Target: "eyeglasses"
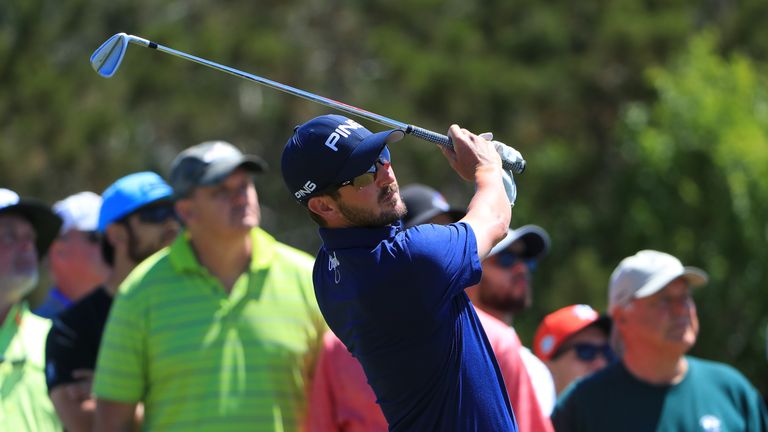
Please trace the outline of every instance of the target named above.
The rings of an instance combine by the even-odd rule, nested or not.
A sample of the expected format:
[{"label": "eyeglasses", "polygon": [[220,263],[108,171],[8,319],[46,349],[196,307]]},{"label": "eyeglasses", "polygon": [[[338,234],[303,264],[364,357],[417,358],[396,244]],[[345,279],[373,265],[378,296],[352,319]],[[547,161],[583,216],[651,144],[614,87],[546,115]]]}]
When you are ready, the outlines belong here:
[{"label": "eyeglasses", "polygon": [[177,217],[174,208],[171,204],[162,204],[158,205],[149,206],[139,209],[135,213],[141,222],[149,224],[160,224],[171,218]]},{"label": "eyeglasses", "polygon": [[391,163],[390,153],[387,147],[385,146],[380,153],[378,157],[371,167],[366,172],[351,179],[342,182],[337,185],[337,188],[339,188],[350,185],[358,189],[361,189],[373,183],[378,169],[377,165],[384,166]]},{"label": "eyeglasses", "polygon": [[587,362],[592,362],[601,354],[609,364],[615,359],[615,355],[609,344],[604,344],[600,345],[588,343],[577,343],[570,346],[561,348],[552,358],[557,358],[570,350],[574,350],[576,356],[580,361]]},{"label": "eyeglasses", "polygon": [[516,254],[507,250],[504,250],[494,255],[495,264],[500,267],[505,268],[509,268],[513,266],[519,262],[525,263],[529,271],[534,272],[537,266],[537,261],[533,258],[523,258]]}]

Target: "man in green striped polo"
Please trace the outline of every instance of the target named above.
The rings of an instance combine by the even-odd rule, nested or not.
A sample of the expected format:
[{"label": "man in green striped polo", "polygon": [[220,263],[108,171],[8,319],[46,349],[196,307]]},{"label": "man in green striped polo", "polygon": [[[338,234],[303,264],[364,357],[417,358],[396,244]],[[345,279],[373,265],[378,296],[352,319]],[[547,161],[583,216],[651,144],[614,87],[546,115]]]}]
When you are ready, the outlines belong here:
[{"label": "man in green striped polo", "polygon": [[325,326],[314,296],[311,277],[312,257],[281,243],[259,228],[260,215],[256,191],[251,176],[266,169],[262,159],[244,155],[228,142],[205,142],[181,152],[173,162],[170,178],[178,214],[185,228],[170,247],[145,260],[123,283],[108,320],[97,364],[94,386],[97,401],[96,430],[109,431],[131,430],[135,405],[144,402],[144,427],[149,430],[298,431],[305,408],[305,391],[313,359]]}]

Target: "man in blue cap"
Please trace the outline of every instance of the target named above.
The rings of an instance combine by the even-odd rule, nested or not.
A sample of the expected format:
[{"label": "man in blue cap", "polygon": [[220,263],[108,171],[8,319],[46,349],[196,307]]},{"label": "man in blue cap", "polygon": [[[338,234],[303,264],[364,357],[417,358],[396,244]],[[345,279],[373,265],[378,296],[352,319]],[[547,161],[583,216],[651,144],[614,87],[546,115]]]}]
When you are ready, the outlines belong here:
[{"label": "man in blue cap", "polygon": [[134,268],[148,257],[169,244],[175,237],[179,228],[171,201],[172,189],[160,176],[152,172],[138,172],[120,178],[106,189],[102,195],[103,201],[99,212],[97,228],[101,236],[101,250],[104,261],[111,266],[111,273],[104,284],[96,288],[88,295],[60,314],[48,335],[46,347],[46,379],[51,399],[66,429],[71,432],[92,430],[95,403],[91,394],[92,377],[105,324],[119,285]]},{"label": "man in blue cap", "polygon": [[403,230],[399,221],[406,212],[392,166],[388,144],[403,138],[403,131],[393,130],[373,134],[355,121],[336,115],[324,115],[297,127],[281,154],[283,179],[296,200],[307,207],[311,217],[319,224],[323,245],[315,261],[313,279],[319,306],[328,325],[361,364],[392,431],[515,431],[517,426],[496,359],[481,324],[463,289],[478,282],[482,272],[480,262],[506,234],[514,196],[505,192],[504,182],[511,183],[510,175],[502,170],[500,157],[491,142],[453,124],[448,132],[455,149],[442,151],[455,171],[463,178],[474,183],[477,189],[464,218],[447,226],[428,224]]}]

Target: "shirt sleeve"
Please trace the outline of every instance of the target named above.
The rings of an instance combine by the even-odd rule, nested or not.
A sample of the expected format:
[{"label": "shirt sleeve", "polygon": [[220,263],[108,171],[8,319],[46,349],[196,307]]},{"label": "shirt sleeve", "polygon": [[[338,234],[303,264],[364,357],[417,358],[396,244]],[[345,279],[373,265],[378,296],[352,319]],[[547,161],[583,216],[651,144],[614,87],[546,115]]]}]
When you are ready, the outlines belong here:
[{"label": "shirt sleeve", "polygon": [[427,293],[441,304],[447,303],[455,296],[463,293],[464,289],[479,282],[482,274],[482,269],[477,250],[477,242],[473,231],[470,225],[462,222],[446,225],[437,225],[433,224],[421,225],[408,229],[405,237],[408,251],[412,260],[413,268],[410,275],[415,283],[423,287],[427,287],[434,291]]},{"label": "shirt sleeve", "polygon": [[127,403],[141,402],[146,391],[146,323],[147,311],[145,290],[135,289],[142,286],[123,286],[113,305],[106,325],[99,352],[94,380],[93,392],[98,398]]},{"label": "shirt sleeve", "polygon": [[46,382],[49,392],[59,385],[74,382],[72,372],[77,369],[88,368],[77,360],[81,358],[78,354],[78,335],[77,330],[72,327],[68,323],[56,318],[47,336],[45,350],[45,360]]}]

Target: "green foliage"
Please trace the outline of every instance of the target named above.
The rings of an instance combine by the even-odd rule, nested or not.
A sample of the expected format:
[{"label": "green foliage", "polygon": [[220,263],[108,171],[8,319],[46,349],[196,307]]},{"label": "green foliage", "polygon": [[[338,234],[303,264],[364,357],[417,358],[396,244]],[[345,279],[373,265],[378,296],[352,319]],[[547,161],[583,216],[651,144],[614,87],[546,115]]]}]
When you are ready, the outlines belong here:
[{"label": "green foliage", "polygon": [[[768,84],[760,68],[749,58],[737,54],[725,59],[716,53],[716,39],[714,33],[705,33],[691,41],[686,52],[668,68],[654,68],[648,75],[659,95],[656,103],[629,105],[624,116],[624,135],[622,151],[627,167],[624,179],[629,187],[635,185],[633,192],[616,200],[620,208],[627,209],[625,223],[646,228],[621,237],[621,241],[632,244],[650,241],[681,257],[685,262],[694,263],[708,270],[711,277],[710,285],[696,293],[703,330],[696,352],[736,364],[758,376],[757,382],[766,382],[763,332],[768,315],[764,286],[768,272],[763,264],[768,258],[765,246],[768,234]],[[646,238],[636,238],[641,231]]]}]

